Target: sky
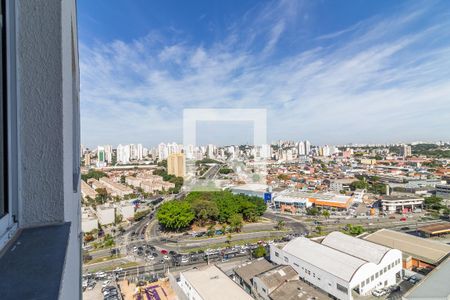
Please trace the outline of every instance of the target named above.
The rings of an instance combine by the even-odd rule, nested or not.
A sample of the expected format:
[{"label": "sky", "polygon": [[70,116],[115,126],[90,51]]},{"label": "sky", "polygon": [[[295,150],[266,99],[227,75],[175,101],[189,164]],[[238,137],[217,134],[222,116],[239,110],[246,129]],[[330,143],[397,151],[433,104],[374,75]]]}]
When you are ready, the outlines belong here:
[{"label": "sky", "polygon": [[[340,0],[307,1],[215,0],[178,1],[170,0],[150,1],[144,0],[78,0],[78,30],[80,63],[82,144],[92,147],[104,144],[142,143],[147,146],[154,146],[161,142],[183,142],[183,109],[210,108],[267,109],[267,140],[309,140],[314,144],[378,143],[450,140],[450,3],[446,1],[386,1]],[[253,122],[222,122],[199,122],[197,128],[197,143],[234,144],[248,143],[253,133]]]}]

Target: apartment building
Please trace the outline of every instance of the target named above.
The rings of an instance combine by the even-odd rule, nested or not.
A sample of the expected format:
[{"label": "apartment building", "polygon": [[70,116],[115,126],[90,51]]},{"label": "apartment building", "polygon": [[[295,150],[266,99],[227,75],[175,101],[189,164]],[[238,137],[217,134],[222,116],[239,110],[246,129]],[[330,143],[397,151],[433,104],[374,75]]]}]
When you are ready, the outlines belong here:
[{"label": "apartment building", "polygon": [[92,199],[95,199],[96,195],[97,197],[97,192],[89,185],[83,180],[81,180],[81,194],[84,200],[88,197]]},{"label": "apartment building", "polygon": [[186,168],[185,155],[182,153],[178,153],[174,154],[170,154],[167,159],[167,173],[179,177],[185,177],[186,173]]},{"label": "apartment building", "polygon": [[41,1],[15,0],[0,0],[1,30],[1,97],[1,160],[0,213],[0,299],[53,299],[76,300],[81,299],[81,250],[80,177],[79,80],[76,5],[75,0],[51,0]]},{"label": "apartment building", "polygon": [[124,185],[114,181],[111,179],[107,177],[101,177],[99,181],[110,190],[111,195],[114,196],[125,197],[123,196],[129,195],[133,193],[133,189],[130,188]]}]

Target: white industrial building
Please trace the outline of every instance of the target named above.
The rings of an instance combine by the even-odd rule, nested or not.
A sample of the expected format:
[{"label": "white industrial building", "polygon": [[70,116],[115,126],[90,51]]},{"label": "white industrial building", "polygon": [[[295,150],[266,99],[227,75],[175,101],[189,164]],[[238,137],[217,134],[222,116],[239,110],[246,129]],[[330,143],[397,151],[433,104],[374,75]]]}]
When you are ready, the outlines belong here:
[{"label": "white industrial building", "polygon": [[410,196],[405,196],[386,196],[381,200],[381,204],[383,209],[386,213],[403,213],[412,212],[416,209],[422,209],[424,200],[423,198],[414,195]]},{"label": "white industrial building", "polygon": [[298,273],[301,278],[336,298],[344,300],[352,300],[354,295],[369,295],[373,289],[394,285],[401,276],[402,264],[402,252],[396,249],[392,249],[338,232],[332,232],[321,243],[313,241],[303,237],[297,238],[289,242],[282,249],[272,244],[270,250],[270,258],[274,263],[292,266]]},{"label": "white industrial building", "polygon": [[128,220],[134,217],[134,205],[128,201],[121,201],[119,205],[117,207],[117,214],[122,215],[122,219],[124,220]]},{"label": "white industrial building", "polygon": [[248,300],[254,299],[217,267],[213,265],[209,265],[202,268],[197,268],[181,272],[180,277],[179,285],[188,300],[227,300],[231,299]]},{"label": "white industrial building", "polygon": [[86,207],[82,207],[81,210],[82,214],[81,221],[81,228],[84,233],[92,231],[94,229],[98,229],[98,220],[94,213],[92,212],[90,208]]},{"label": "white industrial building", "polygon": [[115,209],[113,206],[105,205],[100,205],[102,206],[97,206],[96,211],[99,223],[102,225],[106,225],[113,224],[115,221]]}]

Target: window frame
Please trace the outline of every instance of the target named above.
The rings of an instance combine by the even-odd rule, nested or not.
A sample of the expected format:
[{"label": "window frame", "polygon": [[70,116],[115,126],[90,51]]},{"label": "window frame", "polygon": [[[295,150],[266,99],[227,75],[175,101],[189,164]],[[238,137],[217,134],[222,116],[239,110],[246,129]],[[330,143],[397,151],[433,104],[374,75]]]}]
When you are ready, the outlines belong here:
[{"label": "window frame", "polygon": [[2,21],[2,58],[4,62],[2,66],[2,82],[3,86],[2,97],[5,107],[3,114],[4,139],[5,145],[4,149],[5,171],[4,181],[5,197],[7,200],[7,211],[0,219],[0,250],[4,247],[17,231],[18,225],[18,208],[19,206],[17,194],[18,151],[17,142],[17,112],[16,89],[16,68],[15,55],[16,51],[15,36],[15,0],[0,0],[2,7],[3,20]]}]

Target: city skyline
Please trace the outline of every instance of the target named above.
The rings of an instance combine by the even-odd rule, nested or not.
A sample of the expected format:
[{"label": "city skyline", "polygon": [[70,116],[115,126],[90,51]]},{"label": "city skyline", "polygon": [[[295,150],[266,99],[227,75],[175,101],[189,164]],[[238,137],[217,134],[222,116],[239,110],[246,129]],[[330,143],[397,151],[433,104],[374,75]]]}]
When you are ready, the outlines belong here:
[{"label": "city skyline", "polygon": [[[448,6],[439,1],[426,6],[419,2],[381,2],[376,5],[360,2],[326,3],[290,2],[286,1],[261,3],[250,1],[230,3],[178,3],[174,10],[174,3],[115,2],[116,9],[101,9],[106,4],[81,2],[79,6],[82,140],[85,145],[129,143],[137,139],[146,144],[155,144],[162,140],[182,141],[182,109],[187,108],[266,108],[268,113],[268,140],[306,138],[318,144],[375,143],[446,140],[450,137],[449,69],[450,41],[448,31]],[[220,139],[228,129],[213,132]],[[117,11],[124,22],[117,22]]]}]

